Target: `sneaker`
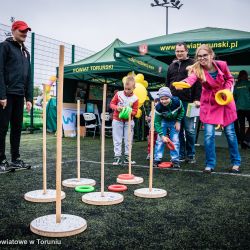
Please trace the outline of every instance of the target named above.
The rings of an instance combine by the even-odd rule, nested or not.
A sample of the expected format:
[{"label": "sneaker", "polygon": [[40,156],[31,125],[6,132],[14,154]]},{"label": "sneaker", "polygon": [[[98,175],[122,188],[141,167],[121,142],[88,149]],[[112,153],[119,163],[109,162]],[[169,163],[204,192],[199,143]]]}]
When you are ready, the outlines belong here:
[{"label": "sneaker", "polygon": [[181,158],[180,157],[179,162],[185,162],[187,160],[185,158]]},{"label": "sneaker", "polygon": [[206,168],[202,171],[205,173],[209,173],[209,174],[215,171],[214,170],[214,169],[210,167],[204,167]]},{"label": "sneaker", "polygon": [[239,166],[234,166],[228,171],[231,173],[237,174],[241,172]]},{"label": "sneaker", "polygon": [[[125,156],[125,158],[123,162],[125,164],[129,164],[129,156]],[[136,162],[131,160],[131,164],[133,165],[137,163]]]},{"label": "sneaker", "polygon": [[180,165],[179,162],[173,162],[172,168],[180,169]]},{"label": "sneaker", "polygon": [[161,162],[162,161],[154,161],[153,163],[153,167],[157,168],[158,166]]},{"label": "sneaker", "polygon": [[22,160],[19,158],[11,162],[10,166],[11,164],[11,168],[12,166],[15,170],[30,169],[31,167],[31,165],[26,163]]},{"label": "sneaker", "polygon": [[0,163],[0,173],[4,173],[16,171],[15,170],[13,167],[9,166],[9,164],[6,159],[4,160]]},{"label": "sneaker", "polygon": [[114,157],[114,159],[112,165],[117,166],[121,164],[121,158],[119,157]]},{"label": "sneaker", "polygon": [[250,142],[249,142],[245,140],[244,139],[243,144],[244,144],[248,147],[250,148]]},{"label": "sneaker", "polygon": [[148,154],[146,158],[146,160],[150,160],[150,154]]},{"label": "sneaker", "polygon": [[196,163],[196,159],[194,158],[188,158],[187,161],[188,164],[195,164]]}]

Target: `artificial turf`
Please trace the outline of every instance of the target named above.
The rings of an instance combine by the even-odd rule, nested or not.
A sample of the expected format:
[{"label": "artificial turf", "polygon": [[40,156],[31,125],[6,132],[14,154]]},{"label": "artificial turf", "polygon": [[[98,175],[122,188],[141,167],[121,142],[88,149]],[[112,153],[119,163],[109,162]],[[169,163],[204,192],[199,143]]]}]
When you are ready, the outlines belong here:
[{"label": "artificial turf", "polygon": [[[204,166],[204,150],[202,146],[196,148],[197,164],[182,164],[182,171],[154,169],[153,186],[167,190],[167,197],[159,199],[146,199],[135,197],[133,193],[135,189],[148,186],[148,163],[146,159],[146,142],[134,142],[133,147],[133,158],[140,166],[133,167],[133,174],[144,178],[144,183],[137,185],[128,185],[128,191],[124,192],[124,203],[112,206],[99,206],[87,205],[81,201],[82,193],[76,193],[74,189],[62,187],[67,196],[62,202],[62,213],[77,215],[87,220],[87,230],[80,234],[72,237],[55,239],[43,237],[33,234],[29,228],[29,223],[34,219],[41,216],[55,213],[55,203],[31,203],[23,199],[24,193],[38,189],[42,189],[42,134],[23,135],[21,146],[22,158],[33,164],[33,169],[0,175],[1,190],[0,195],[0,245],[0,249],[133,249],[250,249],[250,150],[241,150],[242,162],[242,176],[226,174],[230,165],[228,150],[224,148],[217,148],[217,174],[208,175],[201,172]],[[96,190],[100,192],[100,151],[101,145],[99,137],[87,137],[81,140],[81,177],[92,178],[97,181]],[[63,149],[62,180],[76,177],[76,138],[63,138]],[[48,135],[47,146],[47,172],[48,188],[55,188],[55,164],[56,140],[53,135]],[[105,164],[105,187],[116,182],[117,175],[128,171],[126,166],[115,167],[110,164]],[[112,163],[113,151],[111,138],[106,138],[105,151],[105,163]],[[3,244],[2,240],[16,240],[27,241],[24,245],[18,244]],[[34,240],[33,246],[29,240]]]}]

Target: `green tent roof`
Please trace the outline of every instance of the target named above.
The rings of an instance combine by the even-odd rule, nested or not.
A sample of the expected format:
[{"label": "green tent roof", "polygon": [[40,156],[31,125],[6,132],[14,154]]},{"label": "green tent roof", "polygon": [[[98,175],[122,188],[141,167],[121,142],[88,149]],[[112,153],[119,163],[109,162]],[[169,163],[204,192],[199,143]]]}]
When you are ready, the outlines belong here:
[{"label": "green tent roof", "polygon": [[99,63],[114,62],[113,52],[115,47],[120,47],[127,44],[118,39],[115,40],[115,41],[100,51],[84,59],[74,63],[70,66],[76,65],[89,64],[95,63]]},{"label": "green tent roof", "polygon": [[92,82],[104,82],[110,83],[120,81],[128,72],[133,71],[142,73],[145,75],[145,79],[151,82],[162,82],[166,75],[167,65],[152,58],[148,56],[141,58],[125,57],[120,61],[115,61],[114,56],[114,48],[118,48],[126,44],[118,39],[117,39],[104,49],[89,57],[64,67],[64,78],[75,79]]},{"label": "green tent roof", "polygon": [[141,56],[142,52],[140,48],[144,48],[144,53],[157,59],[170,64],[175,57],[175,43],[185,41],[189,49],[189,54],[194,55],[196,49],[200,44],[205,43],[209,44],[214,50],[219,59],[225,60],[232,65],[250,65],[250,32],[228,29],[206,27],[206,28],[197,29],[166,35],[144,40],[119,47],[115,49],[115,58],[119,60],[123,57],[134,56]]}]

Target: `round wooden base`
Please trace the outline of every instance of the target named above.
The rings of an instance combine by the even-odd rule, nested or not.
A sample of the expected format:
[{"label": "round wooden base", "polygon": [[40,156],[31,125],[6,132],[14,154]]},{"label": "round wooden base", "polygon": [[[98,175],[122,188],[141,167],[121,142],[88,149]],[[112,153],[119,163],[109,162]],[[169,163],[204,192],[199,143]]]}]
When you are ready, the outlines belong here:
[{"label": "round wooden base", "polygon": [[62,184],[62,185],[66,187],[70,187],[75,188],[77,186],[94,186],[96,184],[95,180],[86,178],[80,178],[80,180],[77,179],[79,178],[74,178],[72,179],[68,179],[63,181]]},{"label": "round wooden base", "polygon": [[134,195],[139,197],[146,198],[158,198],[165,197],[167,195],[167,191],[166,191],[162,189],[154,188],[153,187],[151,192],[150,193],[149,188],[140,188],[142,189],[138,189],[134,191]]},{"label": "round wooden base", "polygon": [[[31,191],[27,193],[24,195],[24,199],[31,202],[55,202],[56,200],[56,190],[51,189],[47,189],[47,193],[46,191],[45,195],[43,190],[39,190]],[[65,194],[62,190],[61,192],[61,199],[64,199],[66,195]]]},{"label": "round wooden base", "polygon": [[41,236],[52,237],[65,237],[74,235],[78,234],[82,232],[87,228],[87,224],[86,220],[80,217],[72,215],[66,214],[62,214],[61,217],[61,221],[60,223],[56,223],[56,215],[54,214],[50,214],[52,215],[48,215],[40,217],[36,219],[31,222],[30,227],[31,231],[36,234]]},{"label": "round wooden base", "polygon": [[82,196],[82,201],[88,204],[95,205],[112,205],[116,204],[121,203],[124,199],[123,195],[117,193],[111,192],[104,192],[104,196],[101,196],[101,192],[91,192],[93,193],[89,193]]},{"label": "round wooden base", "polygon": [[143,181],[143,178],[135,176],[133,179],[126,180],[124,179],[117,178],[117,182],[121,184],[138,184],[143,183],[144,179]]}]

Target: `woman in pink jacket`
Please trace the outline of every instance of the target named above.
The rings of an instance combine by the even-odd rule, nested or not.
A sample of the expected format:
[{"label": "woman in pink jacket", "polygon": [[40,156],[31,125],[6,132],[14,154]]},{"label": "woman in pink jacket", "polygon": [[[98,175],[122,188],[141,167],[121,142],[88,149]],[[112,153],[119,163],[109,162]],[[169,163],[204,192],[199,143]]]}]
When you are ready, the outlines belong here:
[{"label": "woman in pink jacket", "polygon": [[228,89],[230,90],[233,84],[233,78],[227,66],[227,63],[223,61],[214,61],[214,52],[208,45],[204,44],[197,48],[195,56],[196,60],[196,63],[188,67],[189,72],[189,76],[182,81],[189,83],[192,86],[197,80],[201,82],[202,86],[202,92],[200,102],[200,119],[204,124],[205,133],[204,134],[204,141],[206,157],[206,166],[204,172],[209,173],[213,172],[216,165],[215,140],[215,126],[219,124],[224,127],[224,130],[228,143],[232,167],[229,172],[240,173],[240,168],[241,158],[239,152],[237,139],[234,127],[234,122],[237,118],[235,102],[233,101],[228,104],[223,106],[218,104],[215,100],[215,95],[217,91],[224,89]]}]

